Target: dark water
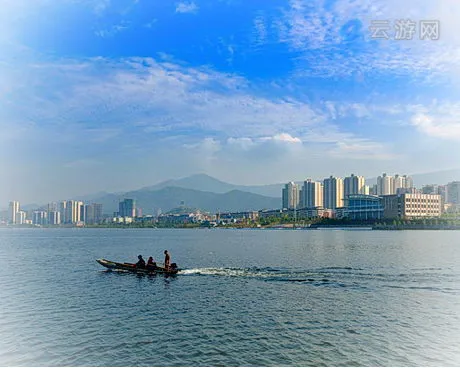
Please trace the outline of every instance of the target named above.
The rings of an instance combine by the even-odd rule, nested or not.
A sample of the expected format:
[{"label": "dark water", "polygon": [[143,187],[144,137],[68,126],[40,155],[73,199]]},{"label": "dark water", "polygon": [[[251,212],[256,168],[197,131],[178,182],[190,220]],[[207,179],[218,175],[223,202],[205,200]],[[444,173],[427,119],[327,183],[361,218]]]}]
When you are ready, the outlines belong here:
[{"label": "dark water", "polygon": [[[407,366],[460,365],[460,231],[333,231],[169,230],[64,229],[0,229],[0,365],[5,366],[197,366],[309,366],[338,365]],[[177,277],[147,276],[105,271],[94,259],[101,257],[117,261],[135,261],[138,254],[160,258],[164,249],[170,249],[172,259],[185,269]]]}]

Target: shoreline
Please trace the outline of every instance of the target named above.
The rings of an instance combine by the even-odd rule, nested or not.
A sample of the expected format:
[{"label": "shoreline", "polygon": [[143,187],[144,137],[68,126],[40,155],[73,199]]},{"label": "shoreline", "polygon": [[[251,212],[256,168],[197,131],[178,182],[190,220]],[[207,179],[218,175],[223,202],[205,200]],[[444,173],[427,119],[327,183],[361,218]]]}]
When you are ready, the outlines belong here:
[{"label": "shoreline", "polygon": [[360,224],[322,224],[310,226],[293,226],[293,224],[287,224],[279,226],[217,226],[213,227],[205,226],[170,226],[166,227],[122,225],[115,226],[111,225],[107,226],[103,225],[89,226],[55,226],[45,225],[41,226],[33,225],[7,225],[0,226],[0,229],[153,229],[157,230],[166,229],[179,229],[183,230],[190,229],[207,230],[211,229],[226,230],[281,230],[285,231],[294,230],[302,230],[306,231],[321,230],[375,230],[390,231],[413,230],[460,230],[460,225],[430,225],[418,224],[396,225],[382,225]]}]

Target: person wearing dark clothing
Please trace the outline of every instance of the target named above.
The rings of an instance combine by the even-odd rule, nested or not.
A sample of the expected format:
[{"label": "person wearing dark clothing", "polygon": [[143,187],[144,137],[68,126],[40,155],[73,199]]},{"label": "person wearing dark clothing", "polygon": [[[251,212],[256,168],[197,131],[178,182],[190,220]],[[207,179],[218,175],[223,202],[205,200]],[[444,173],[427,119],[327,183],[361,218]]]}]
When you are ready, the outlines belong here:
[{"label": "person wearing dark clothing", "polygon": [[139,268],[145,268],[146,264],[144,258],[143,260],[142,255],[139,255],[138,258],[139,259],[137,263],[136,262],[136,267]]},{"label": "person wearing dark clothing", "polygon": [[164,267],[168,270],[170,266],[170,256],[167,250],[165,250],[164,253],[165,254]]},{"label": "person wearing dark clothing", "polygon": [[156,263],[153,259],[153,257],[149,257],[146,267],[149,269],[155,269],[156,267]]}]

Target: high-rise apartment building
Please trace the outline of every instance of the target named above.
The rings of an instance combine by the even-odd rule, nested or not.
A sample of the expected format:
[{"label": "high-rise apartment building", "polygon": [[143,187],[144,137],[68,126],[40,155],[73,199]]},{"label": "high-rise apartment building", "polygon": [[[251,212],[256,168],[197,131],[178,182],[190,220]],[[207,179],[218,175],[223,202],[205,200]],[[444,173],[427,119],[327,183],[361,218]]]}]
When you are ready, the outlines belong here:
[{"label": "high-rise apartment building", "polygon": [[94,203],[92,205],[93,209],[94,219],[94,223],[101,223],[101,222],[103,218],[103,208],[102,204]]},{"label": "high-rise apartment building", "polygon": [[79,221],[82,222],[86,222],[86,213],[85,208],[86,210],[84,203],[82,202],[80,202],[80,217]]},{"label": "high-rise apartment building", "polygon": [[366,191],[365,178],[362,176],[356,176],[352,173],[351,176],[345,178],[344,181],[344,196],[346,199],[349,195],[360,194],[369,194]]},{"label": "high-rise apartment building", "polygon": [[50,211],[49,210],[47,219],[49,225],[58,225],[61,223],[60,216],[60,212],[58,211]]},{"label": "high-rise apartment building", "polygon": [[94,218],[94,209],[93,205],[89,204],[87,205],[85,205],[85,223],[88,224],[93,224],[95,223]]},{"label": "high-rise apartment building", "polygon": [[302,189],[302,199],[300,203],[300,207],[305,208],[323,207],[324,204],[323,199],[323,184],[320,182],[312,181],[310,178],[304,181]]},{"label": "high-rise apartment building", "polygon": [[[394,190],[394,193],[398,193],[398,189],[409,189],[413,188],[413,182],[412,178],[406,175],[401,176],[397,174],[398,175],[395,175],[393,180],[394,182],[393,186]],[[403,190],[402,190],[401,192],[408,192]]]},{"label": "high-rise apartment building", "polygon": [[124,199],[123,201],[119,202],[119,216],[122,217],[135,217],[136,209],[136,201],[133,199]]},{"label": "high-rise apartment building", "polygon": [[289,209],[298,208],[299,206],[299,190],[298,185],[293,182],[289,182],[291,183],[286,184],[282,191],[282,207],[285,208]]},{"label": "high-rise apartment building", "polygon": [[16,224],[16,215],[20,210],[20,203],[17,201],[12,201],[9,203],[8,218],[10,224]]},{"label": "high-rise apartment building", "polygon": [[45,211],[35,211],[33,212],[32,223],[35,225],[46,225],[47,223],[47,212]]},{"label": "high-rise apartment building", "polygon": [[375,184],[370,187],[369,188],[369,193],[367,194],[372,195],[378,195],[378,188],[377,184]]},{"label": "high-rise apartment building", "polygon": [[406,175],[401,175],[396,174],[393,178],[393,176],[389,176],[385,173],[377,178],[377,195],[391,195],[401,193],[399,194],[408,193],[413,193],[413,181],[411,177]]},{"label": "high-rise apartment building", "polygon": [[67,223],[66,212],[66,208],[67,202],[65,201],[60,201],[58,205],[58,210],[60,214],[60,220],[62,224],[66,224]]},{"label": "high-rise apartment building", "polygon": [[75,224],[81,221],[81,207],[83,206],[83,202],[79,201],[72,200],[68,200],[66,203],[65,214],[65,218],[66,224]]},{"label": "high-rise apartment building", "polygon": [[102,220],[102,204],[98,204],[94,203],[93,204],[85,205],[85,210],[84,208],[85,216],[85,223],[88,224],[97,224],[101,222]]},{"label": "high-rise apartment building", "polygon": [[25,224],[26,220],[26,212],[21,210],[16,213],[15,224],[20,225]]},{"label": "high-rise apartment building", "polygon": [[58,211],[59,209],[58,203],[54,202],[50,202],[52,203],[48,203],[47,210],[48,212],[53,211]]},{"label": "high-rise apartment building", "polygon": [[438,185],[434,184],[429,184],[431,185],[424,185],[421,190],[421,193],[424,194],[438,194]]},{"label": "high-rise apartment building", "polygon": [[324,179],[323,184],[323,189],[324,207],[328,209],[334,209],[339,208],[344,206],[344,188],[343,179],[331,176],[328,178]]},{"label": "high-rise apartment building", "polygon": [[390,195],[396,193],[394,189],[394,179],[392,176],[388,176],[385,172],[383,175],[378,177],[377,180],[377,195]]},{"label": "high-rise apartment building", "polygon": [[460,181],[454,181],[447,184],[447,203],[458,205],[460,204]]}]

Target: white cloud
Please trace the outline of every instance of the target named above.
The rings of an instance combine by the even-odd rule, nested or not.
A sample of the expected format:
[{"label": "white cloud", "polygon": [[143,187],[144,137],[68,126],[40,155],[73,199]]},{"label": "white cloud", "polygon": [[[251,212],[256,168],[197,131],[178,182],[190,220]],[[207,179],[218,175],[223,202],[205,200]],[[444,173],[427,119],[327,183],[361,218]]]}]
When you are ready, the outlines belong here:
[{"label": "white cloud", "polygon": [[176,10],[175,8],[176,13],[196,13],[198,10],[199,9],[197,5],[193,1],[191,2],[179,2],[176,6]]},{"label": "white cloud", "polygon": [[270,140],[288,143],[302,143],[301,139],[294,137],[287,133],[279,133],[281,134],[277,134],[272,137],[265,137],[261,139],[263,140]]},{"label": "white cloud", "polygon": [[[345,108],[331,102],[323,106],[315,106],[297,99],[286,97],[271,98],[258,96],[248,81],[241,77],[213,71],[206,68],[194,68],[184,67],[170,61],[160,62],[150,58],[132,58],[116,61],[100,58],[77,62],[60,60],[57,64],[50,63],[23,65],[19,73],[8,74],[12,90],[7,93],[27,98],[28,104],[21,112],[37,118],[42,129],[53,129],[71,134],[72,140],[78,130],[97,127],[94,133],[101,142],[115,139],[129,128],[135,134],[153,134],[163,136],[186,135],[190,137],[217,136],[227,140],[234,145],[238,144],[249,147],[261,140],[292,144],[312,143],[317,144],[334,144],[340,141],[350,145],[364,138],[342,130],[331,116],[331,111],[341,111],[339,115],[368,116],[367,107],[356,102]],[[13,121],[18,118],[19,111],[14,103],[8,110],[3,110],[4,118]],[[20,83],[21,75],[29,75],[27,84]],[[194,144],[193,138],[188,138],[186,144]],[[39,69],[39,73],[28,71]],[[47,85],[51,79],[54,85]],[[82,135],[87,136],[87,130]]]},{"label": "white cloud", "polygon": [[[446,77],[446,73],[454,73],[456,77],[460,77],[460,36],[458,29],[456,16],[460,11],[460,2],[453,0],[446,0],[440,3],[426,0],[408,0],[403,2],[396,0],[378,0],[370,2],[366,0],[337,0],[333,1],[315,0],[291,0],[288,7],[283,13],[281,18],[274,22],[277,28],[279,41],[286,44],[301,55],[298,59],[298,74],[306,76],[345,76],[375,73],[409,74],[424,78],[430,82],[436,82],[435,76]],[[409,19],[416,22],[418,28],[420,20],[439,20],[442,34],[439,41],[421,41],[418,32],[411,41],[394,41],[394,30],[390,30],[390,40],[372,40],[370,28],[374,20],[388,20],[390,27],[394,27],[394,22],[400,19]]]},{"label": "white cloud", "polygon": [[410,121],[413,126],[423,133],[434,138],[443,138],[441,139],[460,141],[460,119],[459,115],[451,116],[453,115],[429,115],[421,113],[414,115]]}]

